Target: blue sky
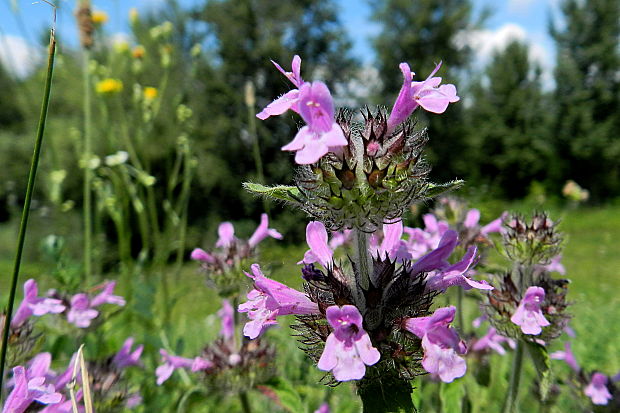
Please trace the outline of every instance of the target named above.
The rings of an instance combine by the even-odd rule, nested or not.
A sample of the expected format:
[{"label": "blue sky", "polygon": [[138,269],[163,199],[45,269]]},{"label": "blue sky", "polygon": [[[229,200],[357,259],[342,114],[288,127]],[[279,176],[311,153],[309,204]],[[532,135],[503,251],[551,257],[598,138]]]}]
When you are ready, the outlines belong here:
[{"label": "blue sky", "polygon": [[[529,42],[531,46],[531,56],[542,64],[547,77],[546,82],[551,82],[551,70],[555,59],[553,42],[548,36],[547,25],[550,11],[558,18],[557,4],[560,0],[473,0],[476,14],[486,7],[490,7],[493,11],[483,30],[464,35],[461,41],[471,43],[477,51],[478,62],[481,66],[487,61],[493,50],[503,47],[510,39],[515,38]],[[0,58],[5,64],[14,65],[16,72],[24,72],[25,63],[41,52],[34,45],[51,19],[51,8],[44,4],[33,4],[33,0],[0,0]],[[373,54],[369,44],[368,38],[379,31],[378,26],[369,20],[370,9],[364,0],[341,0],[336,2],[341,9],[341,18],[354,43],[354,53],[365,63],[372,62]],[[111,33],[127,33],[127,18],[129,10],[134,7],[141,11],[158,6],[164,0],[93,0],[94,8],[107,12],[110,19],[105,28]],[[72,13],[75,6],[75,0],[56,0],[59,5],[57,30],[60,36],[70,43],[76,43],[77,34]],[[195,4],[197,0],[181,0],[182,4],[188,5]]]}]

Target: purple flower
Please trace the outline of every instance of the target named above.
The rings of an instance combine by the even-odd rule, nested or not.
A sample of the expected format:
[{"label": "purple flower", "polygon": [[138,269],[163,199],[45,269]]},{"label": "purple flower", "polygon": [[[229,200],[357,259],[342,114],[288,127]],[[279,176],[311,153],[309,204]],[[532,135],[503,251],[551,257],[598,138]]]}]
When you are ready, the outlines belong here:
[{"label": "purple flower", "polygon": [[217,313],[221,320],[221,327],[220,334],[227,340],[232,338],[234,334],[234,310],[229,301],[224,299],[222,302],[222,307]]},{"label": "purple flower", "polygon": [[565,351],[557,351],[550,354],[550,358],[552,359],[565,361],[575,372],[579,372],[580,368],[572,351],[570,342],[565,342],[564,345]]},{"label": "purple flower", "polygon": [[322,156],[338,147],[346,146],[348,142],[341,128],[334,120],[334,104],[328,88],[324,83],[318,81],[311,83],[306,83],[301,86],[299,93],[299,112],[307,125],[300,129],[293,140],[281,149],[288,151],[296,151],[295,162],[299,164],[311,164],[317,162]]},{"label": "purple flower", "polygon": [[192,252],[190,258],[193,260],[202,262],[212,264],[216,262],[215,258],[210,254],[203,250],[199,248],[195,248]]},{"label": "purple flower", "polygon": [[477,281],[467,276],[467,273],[475,262],[477,249],[475,246],[470,246],[461,261],[435,272],[427,281],[427,288],[431,290],[443,291],[452,286],[459,286],[466,290],[473,288],[484,290],[491,290],[494,288],[485,281]]},{"label": "purple flower", "polygon": [[443,113],[446,109],[449,103],[457,102],[460,98],[456,94],[456,88],[453,84],[440,85],[442,78],[433,76],[441,66],[440,62],[425,81],[419,82],[412,82],[414,74],[407,63],[401,63],[399,66],[403,75],[404,81],[398,96],[392,109],[388,122],[388,131],[392,131],[401,123],[406,120],[417,107],[420,106],[427,111],[439,114]]},{"label": "purple flower", "polygon": [[466,217],[464,222],[464,226],[467,228],[475,228],[478,224],[480,217],[480,211],[476,209],[472,209],[467,212]]},{"label": "purple flower", "polygon": [[541,311],[541,304],[545,298],[545,293],[544,288],[533,286],[528,288],[516,311],[511,318],[511,321],[515,324],[521,326],[521,329],[524,334],[537,335],[541,333],[543,327],[550,325],[549,321],[544,316]]},{"label": "purple flower", "polygon": [[317,304],[309,300],[305,294],[264,276],[258,264],[251,265],[252,275],[245,273],[246,275],[254,280],[254,289],[247,294],[248,301],[239,305],[238,312],[247,312],[250,319],[251,320],[244,325],[243,334],[251,339],[258,337],[268,326],[276,324],[276,316],[295,314],[303,315],[314,314],[319,314],[319,309]]},{"label": "purple flower", "polygon": [[404,325],[405,329],[422,339],[422,346],[424,350],[424,357],[422,361],[422,365],[429,373],[437,374],[443,382],[451,382],[456,378],[461,377],[465,374],[467,366],[465,360],[458,356],[465,354],[467,350],[464,342],[459,338],[458,333],[448,325],[453,321],[456,310],[454,306],[437,309],[432,316],[411,318],[406,319]]},{"label": "purple flower", "polygon": [[439,269],[448,267],[449,265],[447,259],[452,253],[458,242],[458,237],[456,232],[452,230],[448,230],[443,235],[436,249],[425,255],[416,262],[412,268],[412,273],[417,273],[428,272]]},{"label": "purple flower", "polygon": [[590,382],[584,391],[585,395],[591,398],[593,404],[598,405],[606,405],[612,397],[607,387],[607,383],[608,379],[606,375],[597,372],[593,374]]},{"label": "purple flower", "polygon": [[[271,116],[279,115],[290,109],[298,113],[299,113],[299,104],[298,106],[300,91],[297,89],[292,89],[281,97],[273,101],[258,114],[256,115],[259,119],[264,120]],[[297,55],[295,55],[292,62],[292,72],[287,72],[279,65],[273,61],[272,62],[280,72],[284,74],[298,89],[305,83],[302,78],[300,73],[301,63],[301,58]]]},{"label": "purple flower", "polygon": [[80,293],[73,296],[71,300],[71,306],[67,316],[68,322],[72,323],[81,328],[86,328],[90,326],[92,320],[98,316],[99,312],[91,307],[89,299],[87,295],[83,293]]},{"label": "purple flower", "polygon": [[268,215],[264,213],[261,216],[261,221],[259,225],[253,234],[250,238],[248,242],[250,248],[254,248],[263,240],[269,236],[276,239],[280,240],[283,236],[276,230],[268,227]]},{"label": "purple flower", "polygon": [[195,372],[209,369],[214,366],[213,362],[204,358],[199,357],[195,357],[192,362],[191,369],[192,372]]},{"label": "purple flower", "polygon": [[182,368],[191,368],[194,362],[193,359],[186,358],[169,354],[166,350],[160,348],[160,354],[163,358],[164,364],[157,367],[155,372],[157,379],[157,384],[158,386],[164,383],[171,375],[175,369]]},{"label": "purple flower", "polygon": [[321,406],[313,413],[330,413],[330,409],[328,403],[324,402],[326,403],[321,404]]},{"label": "purple flower", "polygon": [[389,224],[383,224],[383,234],[384,236],[382,241],[376,252],[380,258],[385,258],[386,256],[393,260],[402,261],[411,259],[412,255],[408,250],[406,242],[401,239],[404,229],[401,221]]},{"label": "purple flower", "polygon": [[557,272],[563,276],[566,272],[565,268],[561,262],[562,258],[562,255],[558,255],[553,258],[552,258],[550,263],[549,264],[544,266],[544,270],[551,272]]},{"label": "purple flower", "polygon": [[327,338],[324,350],[317,365],[320,370],[332,372],[336,380],[340,381],[359,380],[365,375],[366,365],[373,365],[379,361],[380,357],[379,351],[373,347],[370,338],[363,328],[362,324],[363,320],[361,315],[356,307],[352,305],[346,305],[339,307],[334,305],[327,308],[326,313],[326,318],[333,330]]},{"label": "purple flower", "polygon": [[142,345],[137,346],[135,350],[132,353],[131,347],[133,346],[134,340],[131,336],[125,340],[125,341],[122,347],[114,357],[112,361],[119,369],[125,368],[131,366],[136,366],[140,364],[139,360],[141,355],[143,351],[144,346]]},{"label": "purple flower", "polygon": [[482,235],[486,235],[490,233],[492,233],[501,232],[503,220],[507,214],[505,211],[500,217],[492,221],[486,225],[482,227],[480,231]]},{"label": "purple flower", "polygon": [[44,404],[50,404],[59,403],[62,399],[62,395],[56,392],[53,384],[45,384],[46,379],[45,375],[38,376],[27,374],[26,370],[22,366],[18,366],[13,369],[13,376],[15,385],[5,402],[2,413],[24,413],[31,403],[35,401]]},{"label": "purple flower", "polygon": [[224,248],[228,248],[235,242],[234,229],[233,224],[229,222],[222,222],[218,227],[218,235],[219,237],[215,245],[217,247]]},{"label": "purple flower", "polygon": [[24,284],[24,298],[17,310],[11,322],[11,326],[15,328],[21,325],[31,316],[41,316],[45,314],[52,313],[57,314],[65,311],[66,307],[63,305],[61,300],[48,298],[38,297],[38,287],[36,281],[33,279],[29,279]]},{"label": "purple flower", "polygon": [[501,344],[504,342],[508,343],[509,346],[514,349],[516,345],[514,340],[503,336],[497,333],[496,328],[490,327],[486,335],[476,341],[472,348],[473,351],[483,351],[487,349],[491,349],[495,351],[501,355],[503,355],[507,352]]},{"label": "purple flower", "polygon": [[113,293],[116,283],[115,281],[111,281],[104,284],[103,291],[99,294],[94,297],[90,303],[91,307],[95,307],[104,304],[112,304],[120,306],[124,306],[126,303],[125,299],[121,296],[113,295]]},{"label": "purple flower", "polygon": [[323,223],[319,221],[310,221],[306,228],[306,239],[307,243],[310,248],[305,254],[303,260],[297,263],[311,264],[317,262],[318,262],[325,268],[332,265],[333,252],[328,243],[328,235],[325,227]]},{"label": "purple flower", "polygon": [[332,251],[339,247],[351,241],[352,234],[352,230],[344,229],[346,230],[332,232],[332,236],[329,242],[329,246]]}]

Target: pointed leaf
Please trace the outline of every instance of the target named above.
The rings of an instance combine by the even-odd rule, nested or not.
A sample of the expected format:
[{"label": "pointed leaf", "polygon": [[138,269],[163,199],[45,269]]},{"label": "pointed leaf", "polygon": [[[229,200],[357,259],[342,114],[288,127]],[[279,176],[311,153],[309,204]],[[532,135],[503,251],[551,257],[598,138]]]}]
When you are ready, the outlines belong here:
[{"label": "pointed leaf", "polygon": [[552,378],[550,364],[550,358],[546,348],[539,344],[532,342],[527,342],[527,349],[533,361],[539,377],[539,390],[542,401],[546,401],[552,384]]},{"label": "pointed leaf", "polygon": [[428,183],[426,189],[423,194],[427,198],[433,198],[453,190],[459,189],[460,187],[464,185],[465,181],[461,180],[454,180],[448,183],[440,184]]},{"label": "pointed leaf", "polygon": [[244,189],[256,195],[265,197],[271,199],[278,200],[295,204],[301,204],[302,195],[298,188],[294,186],[281,185],[271,186],[267,186],[256,183],[246,182],[243,185]]}]

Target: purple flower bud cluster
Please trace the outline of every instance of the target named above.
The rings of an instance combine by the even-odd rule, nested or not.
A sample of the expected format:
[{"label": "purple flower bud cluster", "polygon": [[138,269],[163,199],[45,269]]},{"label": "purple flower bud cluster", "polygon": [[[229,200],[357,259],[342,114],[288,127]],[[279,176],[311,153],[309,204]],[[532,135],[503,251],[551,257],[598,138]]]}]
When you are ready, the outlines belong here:
[{"label": "purple flower bud cluster", "polygon": [[[41,412],[50,413],[65,413],[71,411],[72,405],[67,387],[76,371],[78,382],[81,382],[79,362],[76,369],[76,353],[72,358],[65,370],[59,374],[51,369],[52,357],[50,353],[38,353],[26,366],[17,366],[12,369],[12,379],[6,384],[10,391],[3,407],[2,413],[22,413],[30,410],[37,405],[41,406]],[[126,385],[122,383],[122,371],[128,367],[141,365],[140,359],[143,349],[141,345],[132,350],[134,340],[130,336],[119,351],[108,359],[100,362],[87,362],[87,369],[92,381],[93,398],[101,402],[110,398],[108,393],[113,393],[113,402],[119,407],[123,406],[131,408],[140,393],[131,393],[126,390]],[[82,390],[75,395],[78,402],[82,399]]]},{"label": "purple flower bud cluster", "polygon": [[236,238],[233,224],[229,222],[222,222],[218,228],[218,238],[215,245],[215,249],[208,252],[199,248],[194,249],[191,254],[191,259],[199,262],[206,272],[207,284],[219,291],[221,295],[228,296],[236,293],[239,288],[240,278],[232,271],[238,269],[246,259],[254,257],[258,244],[268,237],[282,240],[282,234],[273,228],[269,228],[269,219],[267,214],[262,214],[260,224],[248,240]]}]

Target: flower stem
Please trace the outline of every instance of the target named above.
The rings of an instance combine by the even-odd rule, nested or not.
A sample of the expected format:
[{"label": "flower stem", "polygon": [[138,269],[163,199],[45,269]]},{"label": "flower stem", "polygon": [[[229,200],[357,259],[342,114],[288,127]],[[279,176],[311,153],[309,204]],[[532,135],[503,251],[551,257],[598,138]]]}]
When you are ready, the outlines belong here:
[{"label": "flower stem", "polygon": [[83,159],[85,163],[83,192],[84,202],[83,208],[84,220],[84,270],[86,280],[89,280],[92,274],[92,187],[92,171],[88,164],[92,156],[91,121],[92,121],[90,72],[89,68],[90,52],[88,48],[83,48],[83,74],[84,96],[83,104],[84,114],[84,136]]},{"label": "flower stem", "polygon": [[355,247],[355,264],[356,264],[359,276],[358,283],[362,288],[367,290],[370,286],[372,270],[372,259],[369,253],[369,234],[366,233],[358,229],[353,229],[354,233]]},{"label": "flower stem", "polygon": [[243,391],[239,393],[239,398],[241,402],[242,408],[244,413],[252,413],[252,411],[247,394],[247,393]]},{"label": "flower stem", "polygon": [[516,413],[516,404],[520,382],[524,348],[522,341],[517,341],[517,346],[515,350],[511,372],[509,387],[504,404],[503,413]]},{"label": "flower stem", "polygon": [[47,72],[41,110],[28,180],[26,192],[18,236],[16,253],[15,257],[7,311],[3,328],[2,345],[0,356],[0,389],[2,388],[8,343],[10,326],[19,274],[25,238],[35,181],[40,155],[50,96],[56,43],[55,36],[55,29],[51,28],[50,37],[48,60]]}]

